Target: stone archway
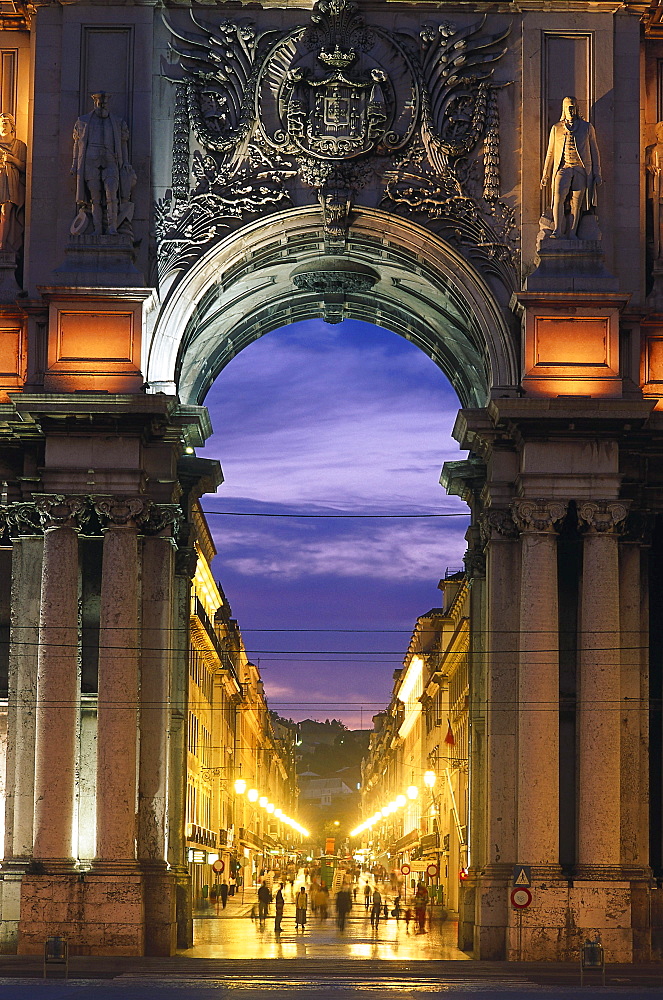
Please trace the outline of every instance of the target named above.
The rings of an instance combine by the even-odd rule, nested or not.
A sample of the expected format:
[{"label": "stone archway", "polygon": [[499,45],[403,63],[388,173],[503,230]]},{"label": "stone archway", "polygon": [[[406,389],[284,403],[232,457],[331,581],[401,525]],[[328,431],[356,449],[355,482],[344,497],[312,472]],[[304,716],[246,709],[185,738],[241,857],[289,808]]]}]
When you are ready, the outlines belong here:
[{"label": "stone archway", "polygon": [[517,341],[505,318],[504,304],[500,304],[484,278],[451,246],[418,225],[377,210],[357,209],[343,257],[327,255],[317,207],[281,213],[242,228],[207,252],[187,274],[169,287],[152,329],[147,366],[148,391],[178,392],[182,403],[201,404],[216,376],[240,350],[263,334],[289,323],[321,315],[332,323],[348,317],[373,322],[404,335],[423,350],[443,370],[455,388],[462,406],[483,407],[491,395],[513,395],[519,381]]}]

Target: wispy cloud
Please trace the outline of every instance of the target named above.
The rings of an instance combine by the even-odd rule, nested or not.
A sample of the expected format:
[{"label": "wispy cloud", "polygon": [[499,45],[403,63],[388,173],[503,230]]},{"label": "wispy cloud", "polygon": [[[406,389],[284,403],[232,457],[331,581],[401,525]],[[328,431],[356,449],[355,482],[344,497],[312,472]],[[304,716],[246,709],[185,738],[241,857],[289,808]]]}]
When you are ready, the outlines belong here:
[{"label": "wispy cloud", "polygon": [[[403,339],[365,324],[348,322],[333,327],[316,320],[270,334],[243,350],[219,376],[207,399],[215,431],[204,454],[220,459],[226,480],[215,496],[203,498],[206,509],[290,513],[341,512],[395,514],[467,510],[458,498],[447,497],[438,482],[443,461],[463,457],[450,435],[459,403],[443,375],[423,353]],[[416,617],[440,601],[435,586],[447,567],[457,568],[463,559],[465,518],[387,519],[322,519],[209,516],[219,554],[214,567],[242,628],[346,628],[375,626],[405,628],[405,633],[375,642],[375,648],[405,651]],[[374,664],[352,658],[350,650],[370,648],[339,638],[331,648],[347,650],[347,663],[326,664],[318,657],[306,673],[300,658],[261,658],[267,694],[278,701],[322,701],[322,709],[286,712],[294,717],[339,715],[343,704],[346,718],[355,720],[354,702],[367,703],[364,723],[390,695],[394,655]],[[318,649],[304,630],[295,644],[278,645],[259,634],[249,636],[255,649]]]}]

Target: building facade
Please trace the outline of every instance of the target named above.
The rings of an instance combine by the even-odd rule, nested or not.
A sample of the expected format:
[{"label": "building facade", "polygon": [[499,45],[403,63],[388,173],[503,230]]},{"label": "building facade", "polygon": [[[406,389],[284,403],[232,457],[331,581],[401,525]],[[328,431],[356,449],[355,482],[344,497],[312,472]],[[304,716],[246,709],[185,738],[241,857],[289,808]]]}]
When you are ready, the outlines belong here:
[{"label": "building facade", "polygon": [[389,873],[393,872],[406,898],[421,880],[428,886],[435,901],[443,905],[451,917],[459,913],[462,888],[470,866],[468,821],[469,817],[469,581],[463,572],[440,582],[445,606],[418,618],[403,668],[396,671],[392,699],[385,712],[376,715],[368,754],[363,763],[362,788],[362,819],[354,839],[355,847],[373,864],[382,865]]},{"label": "building facade", "polygon": [[[29,4],[13,0],[0,11],[2,194],[0,225],[0,627],[9,638],[0,672],[7,699],[5,854],[1,879],[3,948],[37,953],[48,934],[64,934],[80,953],[168,954],[187,937],[188,862],[185,853],[190,586],[196,567],[194,504],[219,478],[219,468],[194,455],[211,431],[203,399],[220,370],[257,337],[298,319],[358,317],[406,335],[447,374],[460,399],[454,435],[470,458],[444,467],[443,486],[466,499],[472,513],[467,559],[470,611],[468,875],[460,902],[464,941],[483,959],[574,959],[583,938],[600,934],[610,960],[661,959],[663,851],[663,651],[656,626],[663,609],[661,161],[663,146],[663,24],[659,2],[535,0],[492,7],[466,0],[436,8],[408,0],[334,0],[253,6],[91,2]],[[251,704],[241,714],[247,747],[263,725],[259,681],[246,665]],[[532,869],[532,904],[519,915],[511,904],[514,865]],[[418,713],[414,656],[400,682],[410,689],[402,712]],[[273,765],[264,754],[252,790]]]},{"label": "building facade", "polygon": [[296,726],[270,712],[258,668],[248,658],[237,621],[233,620],[229,602],[212,575],[211,564],[216,551],[201,509],[196,505],[192,518],[196,531],[197,562],[191,590],[191,639],[189,655],[186,821],[186,845],[192,892],[192,910],[209,907],[219,885],[225,880],[233,894],[254,886],[264,871],[284,871],[302,846],[302,832],[284,821],[297,815],[298,790],[295,766]]}]

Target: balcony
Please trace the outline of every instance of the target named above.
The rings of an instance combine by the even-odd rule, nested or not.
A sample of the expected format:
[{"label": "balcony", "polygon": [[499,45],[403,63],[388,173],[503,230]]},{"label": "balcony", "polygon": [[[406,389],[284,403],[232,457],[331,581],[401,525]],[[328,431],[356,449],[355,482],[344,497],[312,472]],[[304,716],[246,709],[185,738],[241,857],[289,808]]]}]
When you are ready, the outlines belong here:
[{"label": "balcony", "polygon": [[187,843],[209,849],[215,849],[217,846],[217,836],[215,832],[206,828],[199,826],[195,824],[191,824],[190,828],[191,832],[187,837]]},{"label": "balcony", "polygon": [[204,631],[207,638],[211,644],[219,660],[222,667],[230,672],[239,687],[239,683],[232,660],[228,653],[224,648],[206,611],[200,599],[196,596],[192,616],[196,618],[200,626]]}]

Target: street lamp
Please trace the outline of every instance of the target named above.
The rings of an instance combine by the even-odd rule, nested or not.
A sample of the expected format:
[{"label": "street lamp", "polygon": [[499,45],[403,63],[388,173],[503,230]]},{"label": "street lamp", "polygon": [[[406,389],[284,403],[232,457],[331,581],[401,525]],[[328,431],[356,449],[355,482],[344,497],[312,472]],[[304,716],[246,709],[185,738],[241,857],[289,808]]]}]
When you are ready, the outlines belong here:
[{"label": "street lamp", "polygon": [[432,791],[433,788],[436,782],[436,776],[435,772],[431,770],[427,770],[424,774],[423,779],[426,786]]},{"label": "street lamp", "polygon": [[245,780],[240,778],[235,781],[234,785],[234,789],[237,794],[244,794],[247,788],[247,784]]},{"label": "street lamp", "polygon": [[407,797],[411,800],[415,800],[418,796],[418,789],[416,785],[411,785],[407,788],[406,793]]}]

